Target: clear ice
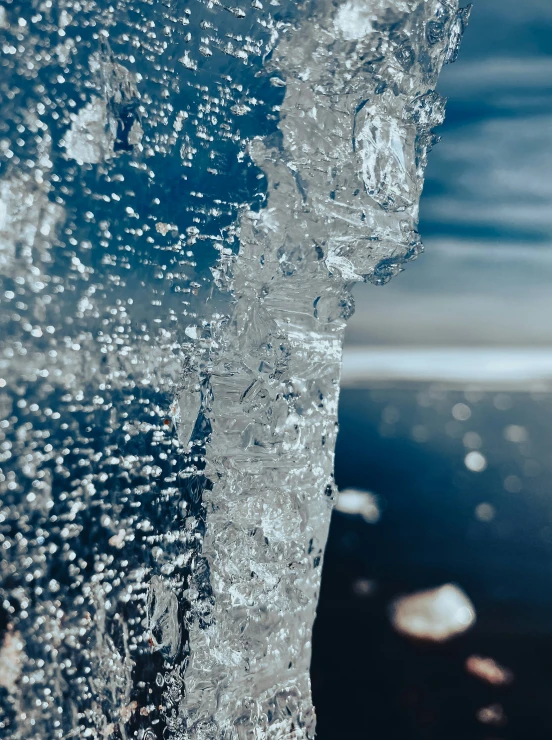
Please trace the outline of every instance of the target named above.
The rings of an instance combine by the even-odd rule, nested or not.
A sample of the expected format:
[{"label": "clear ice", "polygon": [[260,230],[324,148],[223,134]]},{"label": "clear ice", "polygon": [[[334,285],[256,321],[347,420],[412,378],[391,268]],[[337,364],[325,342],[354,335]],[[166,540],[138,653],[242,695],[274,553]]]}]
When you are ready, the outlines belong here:
[{"label": "clear ice", "polygon": [[422,250],[416,226],[426,158],[444,114],[444,100],[433,90],[442,64],[455,58],[470,9],[459,10],[455,0],[248,0],[237,7],[213,0],[2,0],[0,7],[1,62],[0,173],[1,354],[0,359],[1,456],[0,737],[12,740],[313,738],[316,726],[309,681],[311,642],[324,548],[335,494],[332,475],[343,333],[354,307],[349,289],[358,280],[383,285]]}]

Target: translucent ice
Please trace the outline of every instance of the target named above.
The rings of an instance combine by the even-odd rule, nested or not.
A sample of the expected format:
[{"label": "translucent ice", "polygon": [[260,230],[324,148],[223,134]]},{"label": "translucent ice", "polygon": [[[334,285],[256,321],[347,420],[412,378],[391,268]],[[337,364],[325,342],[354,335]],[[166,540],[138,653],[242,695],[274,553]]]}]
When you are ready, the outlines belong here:
[{"label": "translucent ice", "polygon": [[4,641],[0,651],[0,686],[7,690],[8,693],[15,694],[17,691],[17,684],[20,678],[21,672],[21,660],[23,649],[23,642],[19,633],[14,633],[8,629],[4,635]]},{"label": "translucent ice", "polygon": [[315,724],[309,681],[311,638],[324,548],[335,491],[332,476],[343,331],[354,308],[349,289],[355,280],[384,284],[422,250],[416,228],[426,155],[437,139],[431,129],[442,121],[444,101],[433,91],[442,63],[454,56],[466,20],[452,0],[287,1],[230,7],[215,1],[90,0],[13,0],[0,10],[3,57],[0,85],[0,249],[3,348],[0,360],[1,559],[0,662],[2,669],[0,736],[13,740],[59,740],[70,737],[159,739],[312,738]]}]

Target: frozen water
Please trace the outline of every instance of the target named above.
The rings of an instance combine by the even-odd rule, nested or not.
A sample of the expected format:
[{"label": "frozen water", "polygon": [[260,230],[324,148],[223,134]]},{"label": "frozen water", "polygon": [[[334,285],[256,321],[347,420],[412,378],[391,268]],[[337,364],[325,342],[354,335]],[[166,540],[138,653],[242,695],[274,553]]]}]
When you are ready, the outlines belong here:
[{"label": "frozen water", "polygon": [[513,674],[509,669],[502,666],[493,659],[489,657],[484,657],[476,655],[472,655],[466,661],[466,669],[469,673],[494,686],[501,686],[510,684],[513,680]]},{"label": "frozen water", "polygon": [[391,620],[396,630],[404,634],[417,638],[439,642],[444,641],[467,630],[475,623],[476,617],[475,609],[466,594],[456,586],[447,584],[438,588],[420,592],[399,598],[391,606]]},{"label": "frozen water", "polygon": [[332,475],[343,331],[354,308],[349,288],[358,279],[383,285],[422,250],[416,228],[426,155],[437,139],[431,129],[442,121],[444,101],[433,91],[442,63],[453,58],[466,20],[452,0],[399,0],[251,3],[236,8],[213,1],[147,0],[11,0],[0,11],[3,50],[0,137],[0,247],[3,347],[0,362],[1,550],[0,664],[2,668],[0,736],[14,740],[81,738],[193,739],[313,737],[315,721],[309,682],[311,636],[324,549],[335,492]]},{"label": "frozen water", "polygon": [[9,694],[15,694],[17,691],[17,683],[21,676],[21,660],[23,648],[23,642],[19,633],[15,633],[8,629],[5,631],[3,644],[0,650],[0,686],[4,688]]},{"label": "frozen water", "polygon": [[503,726],[507,724],[507,718],[505,715],[502,705],[496,703],[480,709],[477,713],[477,718],[481,723],[490,725]]},{"label": "frozen water", "polygon": [[353,489],[345,489],[339,493],[336,501],[335,508],[339,511],[349,514],[360,514],[368,523],[376,523],[379,521],[381,514],[376,495],[369,492]]}]

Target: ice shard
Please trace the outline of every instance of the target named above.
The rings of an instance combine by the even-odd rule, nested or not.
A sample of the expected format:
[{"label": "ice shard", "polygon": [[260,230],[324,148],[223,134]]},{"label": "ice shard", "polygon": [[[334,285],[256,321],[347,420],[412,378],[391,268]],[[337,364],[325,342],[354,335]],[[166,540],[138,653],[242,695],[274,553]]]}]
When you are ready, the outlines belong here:
[{"label": "ice shard", "polygon": [[214,0],[4,0],[0,8],[2,51],[0,83],[0,235],[2,351],[0,360],[1,466],[0,737],[12,740],[313,738],[315,727],[309,680],[311,639],[324,549],[335,492],[332,476],[343,331],[354,305],[349,290],[356,280],[384,284],[422,250],[416,226],[426,158],[444,114],[444,100],[433,90],[443,62],[454,60],[469,12],[450,0],[255,1],[233,6]]}]

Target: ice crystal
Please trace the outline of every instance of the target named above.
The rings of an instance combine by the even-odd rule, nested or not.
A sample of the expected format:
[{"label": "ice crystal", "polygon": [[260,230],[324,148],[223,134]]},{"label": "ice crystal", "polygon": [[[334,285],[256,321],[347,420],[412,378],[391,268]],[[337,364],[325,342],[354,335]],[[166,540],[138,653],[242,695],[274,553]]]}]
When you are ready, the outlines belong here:
[{"label": "ice crystal", "polygon": [[0,736],[14,740],[81,738],[191,739],[313,737],[315,721],[309,682],[311,635],[334,490],[332,474],[343,331],[354,306],[348,289],[355,280],[384,284],[422,250],[416,228],[426,155],[436,139],[431,129],[442,121],[444,101],[433,91],[442,63],[453,60],[467,16],[450,0],[396,0],[251,3],[237,8],[217,2],[169,0],[5,0],[0,9],[2,48],[0,147],[0,246],[3,348],[0,362],[1,560],[0,653]]}]

